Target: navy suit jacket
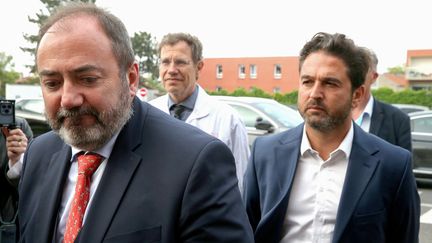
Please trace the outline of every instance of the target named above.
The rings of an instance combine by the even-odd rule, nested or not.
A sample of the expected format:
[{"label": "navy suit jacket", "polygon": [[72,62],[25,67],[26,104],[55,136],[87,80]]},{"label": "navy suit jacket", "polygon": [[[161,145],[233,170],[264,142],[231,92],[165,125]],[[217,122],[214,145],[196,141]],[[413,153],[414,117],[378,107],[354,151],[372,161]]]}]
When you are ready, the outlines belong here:
[{"label": "navy suit jacket", "polygon": [[369,132],[395,145],[399,146],[408,150],[408,151],[412,151],[412,145],[410,124],[410,120],[409,116],[396,107],[393,106],[374,99],[373,111],[372,112],[370,128]]},{"label": "navy suit jacket", "polygon": [[[386,142],[365,132],[358,126],[354,124],[354,137],[344,184],[336,218],[336,223],[332,242],[360,243],[401,242],[411,243],[418,242],[420,203],[414,177],[411,168],[411,157],[409,152]],[[303,125],[276,135],[258,138],[253,145],[251,159],[245,177],[245,187],[244,198],[250,222],[255,233],[255,242],[260,243],[276,243],[280,241],[283,224],[300,153]]]},{"label": "navy suit jacket", "polygon": [[[123,128],[116,141],[96,192],[88,209],[86,220],[75,242],[170,242],[253,242],[253,235],[241,198],[237,183],[234,159],[228,147],[220,141],[185,123],[177,120],[149,105],[134,98],[134,115]],[[24,168],[20,185],[19,217],[21,242],[52,242],[59,216],[58,212],[67,175],[70,167],[71,149],[53,131],[35,138],[29,146],[24,161]]]}]

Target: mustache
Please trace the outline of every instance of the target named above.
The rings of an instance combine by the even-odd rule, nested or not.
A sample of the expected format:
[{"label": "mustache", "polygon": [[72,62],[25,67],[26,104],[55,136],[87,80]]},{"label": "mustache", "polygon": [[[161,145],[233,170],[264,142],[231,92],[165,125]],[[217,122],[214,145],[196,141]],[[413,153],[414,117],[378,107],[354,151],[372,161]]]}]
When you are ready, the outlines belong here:
[{"label": "mustache", "polygon": [[322,101],[322,100],[317,99],[313,99],[308,102],[307,102],[306,106],[306,110],[312,108],[317,108],[321,109],[326,110],[327,108]]},{"label": "mustache", "polygon": [[87,106],[88,107],[75,107],[71,109],[60,108],[56,115],[56,120],[62,123],[67,118],[72,119],[70,120],[74,123],[78,121],[79,121],[79,117],[85,115],[89,115],[93,116],[100,122],[99,112],[95,109]]}]

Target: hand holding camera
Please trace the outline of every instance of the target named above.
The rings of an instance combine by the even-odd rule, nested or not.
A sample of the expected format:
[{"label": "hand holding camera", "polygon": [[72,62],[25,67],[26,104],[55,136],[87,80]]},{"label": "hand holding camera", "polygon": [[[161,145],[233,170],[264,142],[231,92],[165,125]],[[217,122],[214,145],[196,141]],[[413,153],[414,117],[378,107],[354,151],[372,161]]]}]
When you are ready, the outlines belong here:
[{"label": "hand holding camera", "polygon": [[15,102],[12,100],[0,100],[0,122],[1,130],[4,137],[5,135],[6,141],[7,155],[13,166],[20,158],[21,154],[22,154],[26,151],[28,139],[20,128],[16,126],[15,119]]}]

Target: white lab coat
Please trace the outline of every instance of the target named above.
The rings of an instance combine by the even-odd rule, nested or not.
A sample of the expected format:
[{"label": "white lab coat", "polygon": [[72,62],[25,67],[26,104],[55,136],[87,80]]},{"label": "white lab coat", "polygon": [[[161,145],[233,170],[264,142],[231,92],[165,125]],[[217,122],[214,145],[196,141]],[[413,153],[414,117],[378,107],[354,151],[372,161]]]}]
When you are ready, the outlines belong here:
[{"label": "white lab coat", "polygon": [[[198,86],[199,90],[195,106],[192,112],[185,122],[199,128],[207,133],[216,137],[225,143],[231,150],[235,159],[236,166],[236,170],[240,192],[243,192],[243,177],[247,167],[247,164],[250,153],[247,132],[244,124],[235,110],[227,104],[223,103],[208,95],[205,90]],[[168,94],[167,94],[150,101],[150,104],[169,114],[168,101]]]}]

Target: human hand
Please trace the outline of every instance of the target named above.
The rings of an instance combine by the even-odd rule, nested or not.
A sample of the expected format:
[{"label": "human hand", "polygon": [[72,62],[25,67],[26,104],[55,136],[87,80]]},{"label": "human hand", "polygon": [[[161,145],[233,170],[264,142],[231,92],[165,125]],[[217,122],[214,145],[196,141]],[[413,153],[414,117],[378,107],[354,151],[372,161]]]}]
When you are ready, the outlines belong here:
[{"label": "human hand", "polygon": [[10,130],[7,128],[2,128],[2,131],[6,138],[6,142],[7,154],[12,165],[13,165],[19,160],[21,155],[26,151],[28,140],[22,130],[18,128]]}]

